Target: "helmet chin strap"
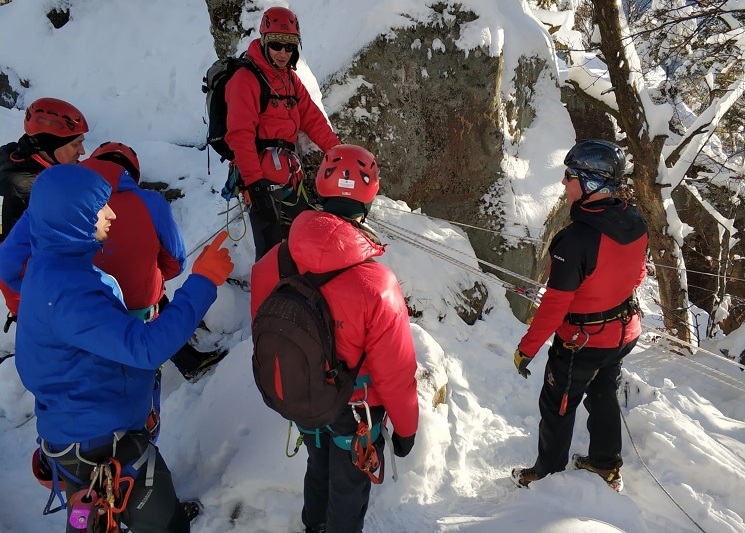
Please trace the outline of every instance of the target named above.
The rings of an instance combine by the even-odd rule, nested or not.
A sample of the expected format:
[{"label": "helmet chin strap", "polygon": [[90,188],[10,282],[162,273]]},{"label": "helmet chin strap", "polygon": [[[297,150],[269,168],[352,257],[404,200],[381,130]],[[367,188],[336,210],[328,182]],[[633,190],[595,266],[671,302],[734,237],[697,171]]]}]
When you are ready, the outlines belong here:
[{"label": "helmet chin strap", "polygon": [[575,203],[579,202],[581,204],[587,201],[592,195],[596,194],[602,190],[607,185],[610,180],[606,178],[601,185],[597,189],[593,191],[589,191],[585,185],[585,179],[581,178],[580,177],[579,181],[582,192],[581,196]]}]

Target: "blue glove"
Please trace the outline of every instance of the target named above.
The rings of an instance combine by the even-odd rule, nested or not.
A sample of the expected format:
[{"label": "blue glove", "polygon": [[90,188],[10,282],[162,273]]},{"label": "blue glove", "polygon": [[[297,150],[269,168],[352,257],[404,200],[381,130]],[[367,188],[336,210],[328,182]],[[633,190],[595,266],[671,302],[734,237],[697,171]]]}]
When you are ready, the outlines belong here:
[{"label": "blue glove", "polygon": [[519,348],[515,351],[514,358],[514,363],[518,373],[526,379],[531,373],[527,368],[530,363],[533,359],[533,357],[528,356],[522,352],[521,352]]}]

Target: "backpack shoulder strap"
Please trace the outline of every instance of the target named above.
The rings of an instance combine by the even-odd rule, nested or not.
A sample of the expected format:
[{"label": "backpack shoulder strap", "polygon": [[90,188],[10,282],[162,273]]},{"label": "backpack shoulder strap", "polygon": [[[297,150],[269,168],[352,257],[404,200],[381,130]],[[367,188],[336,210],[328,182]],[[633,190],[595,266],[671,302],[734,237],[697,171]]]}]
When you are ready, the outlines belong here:
[{"label": "backpack shoulder strap", "polygon": [[296,264],[289,251],[289,246],[287,241],[283,241],[280,245],[278,252],[279,278],[282,279],[299,274]]},{"label": "backpack shoulder strap", "polygon": [[256,77],[260,87],[260,107],[259,114],[263,113],[267,108],[271,95],[271,89],[265,75],[257,65],[243,52],[239,57],[242,66],[246,68],[253,73],[255,77]]}]

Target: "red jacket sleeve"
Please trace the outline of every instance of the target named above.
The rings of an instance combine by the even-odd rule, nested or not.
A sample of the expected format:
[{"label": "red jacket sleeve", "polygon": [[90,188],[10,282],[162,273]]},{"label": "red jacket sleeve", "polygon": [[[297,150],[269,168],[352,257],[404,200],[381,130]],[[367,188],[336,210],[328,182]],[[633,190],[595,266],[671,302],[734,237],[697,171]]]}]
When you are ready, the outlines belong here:
[{"label": "red jacket sleeve", "polygon": [[415,374],[417,367],[414,345],[406,306],[395,276],[388,270],[388,279],[380,286],[387,286],[387,290],[381,290],[370,300],[370,304],[364,349],[367,354],[363,368],[369,372],[376,392],[385,408],[397,434],[403,437],[411,436],[417,431],[419,413]]},{"label": "red jacket sleeve", "polygon": [[3,295],[5,299],[6,305],[8,309],[12,315],[17,315],[20,301],[20,294],[14,291],[9,287],[0,279],[0,291]]},{"label": "red jacket sleeve", "polygon": [[255,75],[247,69],[239,69],[228,82],[226,86],[225,97],[228,109],[227,118],[227,131],[225,139],[235,154],[235,162],[246,185],[255,182],[263,176],[256,149],[256,134],[259,117],[261,88]]},{"label": "red jacket sleeve", "polygon": [[528,330],[519,343],[519,348],[526,356],[533,357],[541,347],[560,327],[574,297],[574,292],[561,291],[551,288],[547,288],[541,299],[540,305]]},{"label": "red jacket sleeve", "polygon": [[339,139],[334,133],[329,124],[326,118],[320,109],[312,99],[309,93],[304,85],[296,74],[292,72],[293,81],[295,85],[296,94],[299,100],[299,109],[301,122],[300,129],[306,133],[312,142],[314,142],[324,153],[340,143]]}]

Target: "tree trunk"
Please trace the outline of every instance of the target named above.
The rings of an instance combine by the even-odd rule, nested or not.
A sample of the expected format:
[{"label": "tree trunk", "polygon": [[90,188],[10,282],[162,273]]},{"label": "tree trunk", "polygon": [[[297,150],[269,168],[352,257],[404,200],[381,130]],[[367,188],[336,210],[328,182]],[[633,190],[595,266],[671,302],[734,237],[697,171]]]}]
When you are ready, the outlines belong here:
[{"label": "tree trunk", "polygon": [[600,46],[616,96],[619,124],[627,136],[629,153],[633,156],[634,167],[633,180],[639,208],[649,223],[649,247],[659,285],[660,305],[662,309],[665,327],[678,338],[686,342],[691,342],[688,302],[687,293],[682,282],[682,256],[678,244],[668,231],[668,221],[662,194],[662,186],[657,183],[662,149],[666,137],[660,136],[650,139],[649,126],[641,98],[632,81],[641,75],[631,71],[632,65],[639,64],[626,52],[634,45],[623,33],[620,22],[619,6],[617,0],[592,0],[595,7],[597,22],[601,36]]},{"label": "tree trunk", "polygon": [[240,20],[244,4],[244,2],[249,10],[255,10],[252,0],[205,0],[210,18],[211,24],[211,31],[214,41],[215,48],[218,58],[223,58],[235,55],[237,52],[237,45],[242,36],[247,35],[249,32],[243,29]]}]

